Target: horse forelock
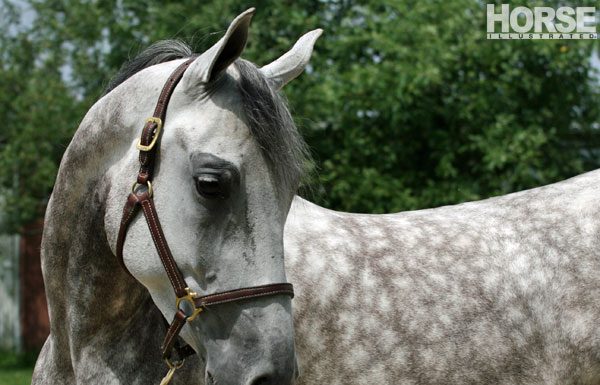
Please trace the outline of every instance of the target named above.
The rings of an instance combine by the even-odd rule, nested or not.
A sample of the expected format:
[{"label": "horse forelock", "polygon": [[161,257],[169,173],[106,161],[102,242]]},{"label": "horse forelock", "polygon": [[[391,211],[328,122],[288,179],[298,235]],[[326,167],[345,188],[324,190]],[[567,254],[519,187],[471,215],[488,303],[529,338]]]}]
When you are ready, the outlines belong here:
[{"label": "horse forelock", "polygon": [[239,58],[234,64],[240,75],[238,87],[242,97],[242,106],[250,127],[251,132],[280,181],[282,181],[284,187],[295,191],[300,180],[312,163],[311,157],[306,143],[300,134],[289,111],[285,98],[279,93],[273,90],[265,77],[253,63]]}]

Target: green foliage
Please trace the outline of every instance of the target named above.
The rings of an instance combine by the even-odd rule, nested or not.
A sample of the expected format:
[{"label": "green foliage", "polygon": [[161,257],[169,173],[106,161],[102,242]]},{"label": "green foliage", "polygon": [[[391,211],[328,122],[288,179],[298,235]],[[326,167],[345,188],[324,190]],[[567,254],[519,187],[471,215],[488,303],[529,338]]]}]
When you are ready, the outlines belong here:
[{"label": "green foliage", "polygon": [[[389,212],[461,202],[547,184],[598,167],[600,110],[598,84],[590,59],[598,43],[594,41],[494,41],[485,39],[485,3],[468,0],[440,1],[262,1],[256,3],[257,11],[244,57],[262,66],[281,55],[306,31],[319,27],[325,28],[308,71],[284,89],[298,124],[314,152],[318,169],[314,200],[334,209],[367,212]],[[0,36],[1,83],[0,112],[4,128],[0,131],[0,185],[8,203],[5,207],[16,225],[32,218],[50,191],[60,157],[80,119],[112,75],[128,57],[155,40],[175,37],[190,41],[199,53],[217,40],[232,18],[248,6],[239,0],[197,2],[193,1],[53,1],[25,0],[37,16],[32,23]],[[10,2],[4,0],[6,17],[18,26],[19,10],[10,11]]]},{"label": "green foliage", "polygon": [[31,382],[33,371],[33,367],[31,368],[27,368],[15,369],[11,368],[2,370],[0,370],[0,385],[27,385],[31,384]]},{"label": "green foliage", "polygon": [[30,384],[34,365],[38,355],[38,352],[32,352],[17,354],[9,352],[0,351],[0,385],[23,385]]}]

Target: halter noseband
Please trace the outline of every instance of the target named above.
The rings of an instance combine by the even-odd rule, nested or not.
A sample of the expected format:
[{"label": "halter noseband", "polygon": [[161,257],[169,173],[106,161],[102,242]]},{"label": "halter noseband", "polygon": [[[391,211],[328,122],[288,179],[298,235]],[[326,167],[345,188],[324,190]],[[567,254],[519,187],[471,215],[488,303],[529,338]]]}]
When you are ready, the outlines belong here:
[{"label": "halter noseband", "polygon": [[[194,319],[207,307],[225,303],[254,298],[282,294],[294,297],[293,286],[289,283],[278,283],[231,290],[203,296],[199,296],[188,287],[182,274],[173,257],[161,227],[153,200],[152,180],[159,139],[165,119],[167,106],[173,92],[186,70],[196,58],[191,58],[176,68],[164,85],[152,116],[146,120],[137,148],[139,152],[140,169],[137,178],[127,199],[124,208],[117,240],[117,257],[123,269],[131,275],[123,262],[123,248],[129,225],[141,207],[154,243],[164,268],[174,290],[176,298],[175,303],[176,312],[173,320],[169,326],[161,348],[163,358],[167,363],[169,370],[160,385],[166,385],[171,379],[176,369],[181,367],[185,358],[196,352],[188,345],[181,345],[177,338],[185,323]],[[177,353],[177,359],[173,361],[172,354],[174,349]]]}]

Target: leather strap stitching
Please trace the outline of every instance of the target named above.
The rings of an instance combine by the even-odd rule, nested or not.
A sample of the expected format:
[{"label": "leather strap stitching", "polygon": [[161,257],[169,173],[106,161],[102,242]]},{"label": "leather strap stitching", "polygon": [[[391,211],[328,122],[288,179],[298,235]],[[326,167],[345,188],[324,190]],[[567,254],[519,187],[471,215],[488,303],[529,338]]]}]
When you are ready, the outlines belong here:
[{"label": "leather strap stitching", "polygon": [[293,292],[289,290],[285,289],[280,289],[282,290],[277,290],[259,293],[254,294],[250,294],[242,296],[237,296],[221,300],[205,302],[201,302],[203,306],[207,307],[214,305],[228,303],[246,299],[255,298],[277,294],[288,294],[293,296]]},{"label": "leather strap stitching", "polygon": [[[209,294],[198,298],[195,300],[200,300],[206,303],[211,303],[212,299],[216,297],[221,297],[231,295],[235,298],[239,296],[242,297],[245,295],[254,295],[261,292],[265,290],[274,291],[289,292],[293,295],[293,286],[288,283],[278,283],[274,284],[269,284],[253,287],[244,288],[231,290],[217,293]],[[268,290],[270,289],[275,289],[273,290]]]},{"label": "leather strap stitching", "polygon": [[117,240],[117,253],[118,261],[121,266],[129,275],[133,277],[133,276],[126,267],[124,262],[123,255],[123,249],[128,227],[134,215],[137,211],[139,207],[139,199],[132,193],[130,193],[125,204],[122,218]]},{"label": "leather strap stitching", "polygon": [[178,297],[185,295],[185,286],[184,280],[177,266],[167,245],[160,225],[155,212],[152,198],[149,198],[141,202],[142,206],[151,234],[164,267],[175,291]]},{"label": "leather strap stitching", "polygon": [[163,352],[163,358],[169,357],[174,343],[176,338],[186,322],[186,318],[182,311],[178,310],[175,314],[173,321],[169,327],[164,339],[163,344],[161,348]]}]

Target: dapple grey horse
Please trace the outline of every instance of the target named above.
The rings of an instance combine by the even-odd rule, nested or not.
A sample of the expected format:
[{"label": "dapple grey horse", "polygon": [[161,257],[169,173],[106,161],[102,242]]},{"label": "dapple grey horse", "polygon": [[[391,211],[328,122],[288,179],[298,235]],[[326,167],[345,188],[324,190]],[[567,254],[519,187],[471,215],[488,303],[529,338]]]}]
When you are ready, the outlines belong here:
[{"label": "dapple grey horse", "polygon": [[[272,297],[228,304],[207,311],[184,327],[181,337],[197,351],[177,373],[171,384],[243,385],[306,384],[600,384],[600,204],[600,173],[592,172],[561,183],[493,199],[442,208],[387,215],[348,214],[327,210],[294,196],[307,152],[277,91],[304,70],[320,29],[306,34],[286,55],[259,69],[240,59],[253,9],[235,18],[223,38],[194,61],[176,90],[168,110],[154,186],[156,206],[176,260],[193,289],[203,294],[288,279],[295,286],[296,298]],[[38,359],[32,384],[158,384],[165,371],[159,350],[166,320],[174,316],[174,296],[142,218],[133,222],[125,246],[125,263],[136,279],[129,277],[116,261],[115,246],[122,205],[137,167],[135,145],[141,127],[170,72],[191,53],[186,47],[163,43],[146,52],[125,68],[85,117],[64,156],[47,213],[42,250],[43,266],[51,320],[51,333]],[[215,199],[198,189],[197,178],[206,168],[233,166],[238,176],[216,186],[227,191],[226,199]]]}]

